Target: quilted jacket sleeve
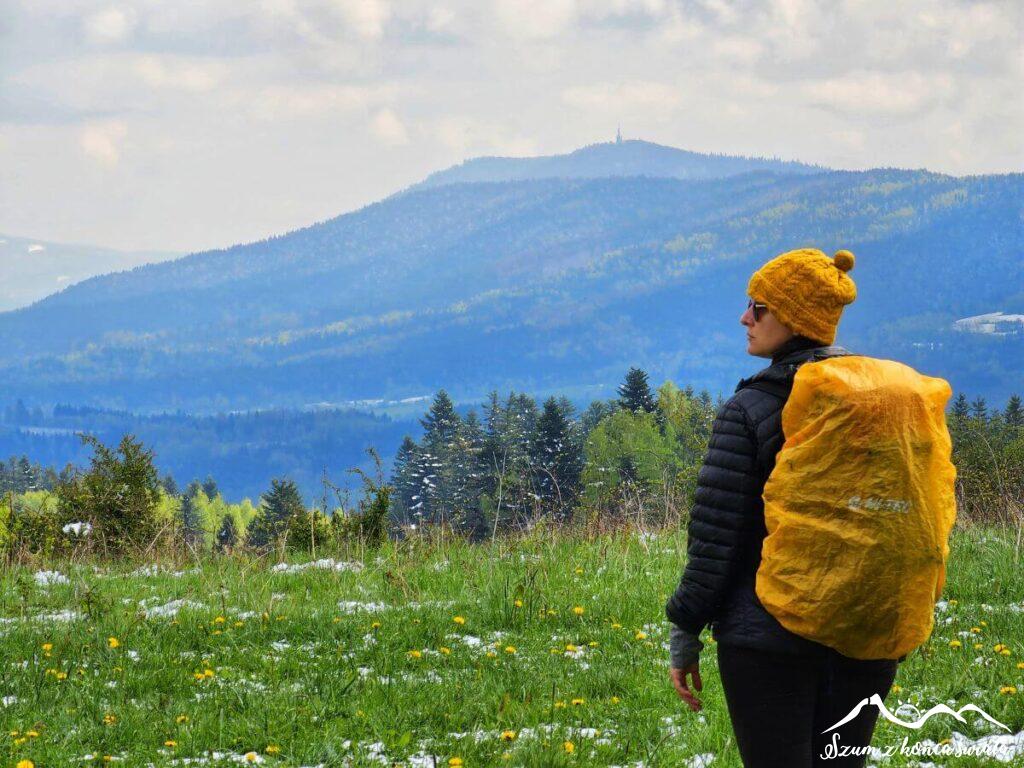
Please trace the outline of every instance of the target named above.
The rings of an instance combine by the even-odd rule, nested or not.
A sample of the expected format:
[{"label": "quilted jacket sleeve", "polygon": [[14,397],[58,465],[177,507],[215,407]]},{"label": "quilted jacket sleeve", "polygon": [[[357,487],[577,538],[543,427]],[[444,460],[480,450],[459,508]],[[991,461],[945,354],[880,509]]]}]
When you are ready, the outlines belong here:
[{"label": "quilted jacket sleeve", "polygon": [[697,634],[713,619],[731,584],[745,543],[754,530],[762,504],[763,479],[758,470],[756,434],[747,413],[734,396],[722,406],[714,421],[707,454],[698,475],[698,482],[688,528],[688,560],[678,587],[666,604],[668,619],[685,630]]}]

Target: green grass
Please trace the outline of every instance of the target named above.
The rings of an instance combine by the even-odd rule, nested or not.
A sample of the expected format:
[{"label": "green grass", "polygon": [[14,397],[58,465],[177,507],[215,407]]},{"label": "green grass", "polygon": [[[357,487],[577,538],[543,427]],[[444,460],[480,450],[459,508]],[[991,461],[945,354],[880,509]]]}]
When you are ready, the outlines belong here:
[{"label": "green grass", "polygon": [[[621,532],[589,538],[550,533],[475,547],[458,541],[387,544],[379,553],[339,557],[365,563],[360,572],[310,569],[297,573],[273,573],[265,561],[221,558],[197,564],[162,564],[160,574],[125,575],[130,569],[61,562],[47,566],[67,576],[70,583],[39,586],[34,574],[44,566],[8,568],[0,576],[0,698],[0,768],[29,759],[37,766],[98,765],[107,754],[124,766],[185,764],[181,758],[210,758],[187,764],[231,764],[253,750],[265,765],[445,765],[456,756],[467,766],[679,766],[699,755],[713,755],[712,767],[740,766],[718,676],[714,643],[708,643],[702,658],[704,710],[693,714],[677,698],[668,681],[664,600],[677,583],[685,552],[684,531],[652,533]],[[1018,733],[1024,726],[1024,591],[1018,530],[976,528],[955,531],[944,598],[958,601],[939,612],[934,637],[900,665],[897,686],[886,701],[891,711],[909,700],[923,711],[937,702],[974,703]],[[939,741],[957,730],[975,738],[991,731],[936,716],[918,733],[880,722],[874,744],[898,743],[906,735]],[[175,616],[146,616],[145,610],[176,600],[192,601]],[[944,765],[995,765],[991,759],[926,757]],[[340,601],[386,606],[375,611],[341,609]],[[886,766],[917,764],[897,755]],[[1010,646],[1010,657],[992,650],[998,642]],[[69,610],[81,618],[45,617]],[[999,688],[1011,684],[1020,694],[1000,694]]]}]

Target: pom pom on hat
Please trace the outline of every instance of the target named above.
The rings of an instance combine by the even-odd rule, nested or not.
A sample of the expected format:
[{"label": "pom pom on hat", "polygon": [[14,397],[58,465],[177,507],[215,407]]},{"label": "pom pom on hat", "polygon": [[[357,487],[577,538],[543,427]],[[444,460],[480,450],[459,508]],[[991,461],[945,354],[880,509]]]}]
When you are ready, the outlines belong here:
[{"label": "pom pom on hat", "polygon": [[850,271],[853,267],[855,263],[854,255],[849,250],[839,250],[834,254],[833,261],[836,267],[845,273]]}]

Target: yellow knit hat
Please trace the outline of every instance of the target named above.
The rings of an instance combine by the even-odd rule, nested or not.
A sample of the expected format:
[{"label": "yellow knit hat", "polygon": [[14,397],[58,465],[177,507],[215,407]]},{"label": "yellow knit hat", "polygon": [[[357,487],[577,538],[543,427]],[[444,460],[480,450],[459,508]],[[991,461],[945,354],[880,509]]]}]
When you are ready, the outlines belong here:
[{"label": "yellow knit hat", "polygon": [[854,265],[854,256],[850,251],[840,250],[831,259],[818,249],[805,248],[790,251],[773,258],[753,274],[748,285],[748,295],[756,301],[766,304],[774,316],[797,334],[828,344],[834,342],[837,327],[843,308],[854,301],[857,295],[856,286],[847,273]]}]

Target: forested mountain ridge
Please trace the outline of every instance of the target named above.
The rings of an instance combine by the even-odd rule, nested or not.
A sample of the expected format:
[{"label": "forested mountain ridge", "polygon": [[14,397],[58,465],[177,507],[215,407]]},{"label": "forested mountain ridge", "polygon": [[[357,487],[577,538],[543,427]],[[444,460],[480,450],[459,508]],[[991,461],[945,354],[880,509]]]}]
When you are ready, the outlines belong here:
[{"label": "forested mountain ridge", "polygon": [[797,162],[773,159],[702,154],[639,140],[626,140],[613,143],[600,143],[587,146],[566,154],[535,157],[480,157],[467,160],[458,165],[432,174],[411,189],[417,189],[455,183],[510,181],[549,178],[597,178],[613,176],[642,176],[687,179],[722,178],[755,171],[769,171],[781,174],[822,172],[830,169]]},{"label": "forested mountain ridge", "polygon": [[462,183],[410,190],[346,215],[272,239],[88,280],[20,311],[0,314],[0,370],[11,396],[42,403],[66,402],[139,409],[204,411],[418,396],[446,387],[458,399],[481,399],[491,388],[573,393],[579,385],[611,386],[629,364],[643,366],[654,377],[726,392],[751,368],[737,323],[750,271],[776,252],[803,245],[854,250],[859,298],[845,314],[838,341],[863,352],[899,359],[951,380],[955,387],[1004,399],[1024,373],[1022,337],[985,337],[951,330],[954,320],[986,311],[1024,311],[1020,174],[958,178],[921,171],[782,173],[763,171],[703,180],[637,177]]}]

